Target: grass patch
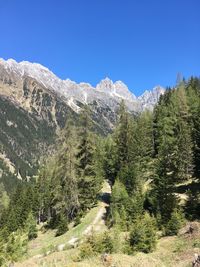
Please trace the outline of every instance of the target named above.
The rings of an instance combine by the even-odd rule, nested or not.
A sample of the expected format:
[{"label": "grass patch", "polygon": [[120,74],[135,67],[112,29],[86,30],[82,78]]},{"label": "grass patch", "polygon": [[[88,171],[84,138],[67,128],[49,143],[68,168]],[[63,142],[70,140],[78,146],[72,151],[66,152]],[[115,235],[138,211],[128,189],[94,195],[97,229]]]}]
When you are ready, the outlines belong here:
[{"label": "grass patch", "polygon": [[55,237],[56,230],[49,230],[44,233],[41,231],[38,232],[38,238],[37,238],[29,243],[28,254],[29,258],[30,257],[34,256],[38,254],[43,254],[43,251],[48,251],[49,250],[49,246],[51,243],[51,250],[53,246],[54,247],[55,247],[60,244],[66,243],[73,237],[79,238],[82,237],[84,231],[93,221],[99,209],[99,204],[98,206],[91,209],[81,221],[81,223],[75,227],[73,227],[69,228],[69,231],[62,235],[57,237]]}]

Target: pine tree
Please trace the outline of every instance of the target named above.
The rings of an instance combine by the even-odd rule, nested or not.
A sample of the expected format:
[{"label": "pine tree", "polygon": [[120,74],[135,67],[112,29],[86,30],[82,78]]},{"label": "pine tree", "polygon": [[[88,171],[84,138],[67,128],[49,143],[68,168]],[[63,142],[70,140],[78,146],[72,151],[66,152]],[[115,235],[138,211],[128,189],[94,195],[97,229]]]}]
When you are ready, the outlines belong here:
[{"label": "pine tree", "polygon": [[3,210],[8,208],[10,199],[9,198],[9,197],[6,191],[5,192],[5,188],[3,184],[4,183],[0,183],[0,216],[1,218],[1,213]]},{"label": "pine tree", "polygon": [[59,219],[57,229],[56,236],[59,236],[63,234],[68,231],[68,222],[66,218],[67,217],[62,214],[62,213],[59,215]]},{"label": "pine tree", "polygon": [[130,245],[133,251],[138,251],[146,253],[152,252],[155,249],[157,241],[156,232],[156,224],[155,219],[151,217],[148,213],[145,213],[141,218],[141,216],[137,218],[134,222],[132,226],[132,229],[130,233]]},{"label": "pine tree", "polygon": [[152,158],[154,154],[154,148],[153,127],[153,117],[151,112],[147,111],[145,111],[136,118],[135,127],[131,134],[135,138],[134,142],[131,146],[134,151],[135,155],[134,161],[137,166],[138,171],[140,176],[144,181],[150,179],[154,176],[154,162]]},{"label": "pine tree", "polygon": [[87,209],[92,207],[96,201],[97,194],[100,189],[100,183],[98,179],[96,179],[94,159],[95,151],[95,142],[94,135],[91,131],[92,125],[92,120],[91,120],[89,108],[85,106],[82,112],[81,117],[81,122],[80,120],[81,127],[79,128],[78,141],[78,151],[76,155],[77,164],[76,171],[77,169],[78,183],[80,210],[84,211]]},{"label": "pine tree", "polygon": [[76,215],[79,207],[78,192],[78,181],[76,173],[76,147],[75,138],[76,136],[74,127],[71,121],[69,121],[66,126],[64,132],[64,142],[58,154],[54,171],[54,175],[53,179],[55,180],[54,197],[54,207],[57,213],[62,213],[67,214],[67,220],[73,220]]},{"label": "pine tree", "polygon": [[27,241],[25,237],[21,231],[17,231],[17,232],[14,233],[14,232],[10,234],[9,239],[5,247],[5,256],[7,260],[8,261],[12,263],[17,261],[22,258],[22,256],[26,253],[27,249]]},{"label": "pine tree", "polygon": [[[154,187],[155,197],[157,200],[157,210],[161,215],[162,221],[166,223],[169,219],[172,212],[178,205],[178,199],[174,193],[174,189],[175,185],[192,177],[193,171],[193,155],[192,142],[189,121],[189,114],[186,96],[185,93],[185,89],[182,84],[178,89],[167,91],[161,100],[155,111],[155,119],[156,125],[154,133],[156,142],[157,162],[157,166],[156,175],[154,181]],[[163,198],[160,198],[161,194]]]},{"label": "pine tree", "polygon": [[174,210],[171,215],[171,217],[166,226],[166,227],[165,231],[166,235],[177,235],[178,233],[178,232],[183,225],[184,221],[183,215],[180,210],[174,209]]},{"label": "pine tree", "polygon": [[190,118],[189,109],[187,102],[185,90],[185,88],[181,85],[177,90],[175,93],[176,99],[175,103],[177,110],[177,139],[178,139],[177,143],[179,154],[178,152],[178,157],[177,166],[178,164],[177,172],[176,176],[178,181],[184,181],[192,177],[193,173],[193,151],[192,136],[189,123]]},{"label": "pine tree", "polygon": [[116,164],[118,172],[123,166],[125,166],[128,162],[129,148],[128,137],[129,127],[128,118],[128,114],[124,101],[122,101],[120,105],[119,111],[119,115],[118,124],[114,133],[114,140],[116,144],[116,152],[117,160],[116,158],[117,164]]},{"label": "pine tree", "polygon": [[120,169],[119,173],[118,173],[117,177],[125,186],[126,190],[128,193],[130,197],[134,195],[137,192],[141,190],[141,181],[139,180],[137,167],[134,165],[132,164],[128,165],[127,163],[127,165]]},{"label": "pine tree", "polygon": [[185,205],[185,212],[188,219],[191,220],[199,219],[200,217],[200,193],[196,190],[188,190],[187,194],[188,198]]},{"label": "pine tree", "polygon": [[117,164],[117,155],[116,146],[112,136],[110,135],[105,139],[103,149],[104,152],[103,157],[103,176],[113,184],[116,178],[118,169]]},{"label": "pine tree", "polygon": [[114,224],[118,225],[122,230],[126,230],[127,228],[127,216],[126,207],[128,206],[129,198],[128,194],[124,185],[118,180],[116,180],[114,185],[112,189],[111,200],[110,209],[111,219],[111,223]]},{"label": "pine tree", "polygon": [[32,213],[29,213],[25,226],[25,228],[28,234],[28,240],[31,240],[37,238],[37,227],[36,220],[33,215]]},{"label": "pine tree", "polygon": [[187,101],[189,108],[189,112],[191,115],[189,119],[189,122],[192,136],[193,146],[194,162],[193,160],[194,166],[194,176],[199,178],[200,176],[200,79],[192,77],[191,78],[187,83],[186,87]]}]

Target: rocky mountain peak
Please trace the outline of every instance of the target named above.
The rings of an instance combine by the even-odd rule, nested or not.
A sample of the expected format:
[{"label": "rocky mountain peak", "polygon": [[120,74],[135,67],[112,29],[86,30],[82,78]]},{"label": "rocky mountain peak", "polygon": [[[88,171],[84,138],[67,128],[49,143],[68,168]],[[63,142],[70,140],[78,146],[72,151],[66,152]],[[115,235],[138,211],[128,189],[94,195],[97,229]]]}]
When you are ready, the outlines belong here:
[{"label": "rocky mountain peak", "polygon": [[102,91],[108,93],[109,91],[109,93],[113,91],[113,81],[107,77],[106,78],[101,80],[99,84],[97,84],[96,88],[98,91]]},{"label": "rocky mountain peak", "polygon": [[77,83],[69,79],[63,80],[59,78],[52,72],[47,68],[37,63],[32,63],[27,61],[23,61],[18,63],[12,59],[5,60],[0,58],[0,76],[5,76],[9,79],[22,80],[28,77],[35,79],[38,83],[42,85],[49,90],[59,94],[59,96],[64,97],[69,105],[76,111],[79,109],[73,107],[76,106],[76,101],[84,103],[93,103],[93,101],[97,101],[103,103],[105,105],[112,106],[113,109],[116,109],[122,98],[127,105],[127,106],[130,111],[140,112],[144,109],[152,109],[157,102],[161,94],[163,94],[165,89],[160,86],[156,86],[150,91],[145,91],[144,94],[137,98],[128,88],[121,80],[114,82],[109,78],[107,77],[99,82],[95,88],[88,83]]},{"label": "rocky mountain peak", "polygon": [[148,109],[152,110],[156,103],[158,102],[160,95],[164,94],[165,90],[164,88],[159,85],[157,86],[155,86],[151,91],[147,90],[139,97],[138,98],[139,101],[141,101],[143,108],[144,109]]}]

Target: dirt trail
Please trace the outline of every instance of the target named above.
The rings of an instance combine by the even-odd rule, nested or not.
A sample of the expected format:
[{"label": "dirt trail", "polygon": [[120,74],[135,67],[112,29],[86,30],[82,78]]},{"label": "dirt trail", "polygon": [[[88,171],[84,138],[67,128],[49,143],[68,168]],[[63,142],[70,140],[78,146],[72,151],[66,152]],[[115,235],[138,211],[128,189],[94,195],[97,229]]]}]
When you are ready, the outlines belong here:
[{"label": "dirt trail", "polygon": [[109,205],[110,198],[111,192],[111,187],[108,182],[105,182],[103,187],[101,191],[102,194],[101,199],[101,207],[96,216],[94,220],[86,229],[83,233],[85,235],[89,234],[92,231],[98,232],[102,230],[105,226],[105,219],[107,211],[107,209]]},{"label": "dirt trail", "polygon": [[[105,181],[102,188],[100,199],[99,197],[98,209],[97,213],[91,224],[89,224],[83,232],[77,237],[76,235],[72,236],[70,240],[64,243],[61,243],[55,246],[56,250],[56,251],[60,251],[60,252],[65,249],[66,245],[69,245],[73,247],[76,247],[83,237],[89,235],[92,231],[96,232],[100,232],[105,230],[107,228],[105,224],[105,220],[107,211],[107,209],[109,206],[110,199],[111,193],[111,187],[107,181]],[[33,266],[37,266],[38,261],[39,261],[44,258],[44,254],[38,254],[28,259],[21,263],[16,263],[15,267]],[[46,255],[51,254],[51,253],[50,249],[46,254]],[[35,263],[36,265],[33,264]]]},{"label": "dirt trail", "polygon": [[[91,233],[92,231],[97,232],[103,231],[106,228],[105,221],[107,210],[107,209],[109,205],[111,193],[111,188],[110,184],[106,181],[105,180],[103,187],[101,191],[100,204],[100,208],[96,216],[91,224],[87,226],[87,227],[83,232],[83,236],[85,236]],[[68,242],[68,244],[73,245],[78,241],[78,238],[74,237],[72,237]]]}]

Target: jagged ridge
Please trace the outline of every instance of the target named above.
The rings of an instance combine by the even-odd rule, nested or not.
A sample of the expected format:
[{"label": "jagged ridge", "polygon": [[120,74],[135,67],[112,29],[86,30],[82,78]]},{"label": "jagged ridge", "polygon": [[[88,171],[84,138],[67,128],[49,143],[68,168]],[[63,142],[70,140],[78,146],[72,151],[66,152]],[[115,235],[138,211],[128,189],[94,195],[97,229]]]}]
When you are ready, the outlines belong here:
[{"label": "jagged ridge", "polygon": [[122,81],[118,81],[114,82],[108,78],[103,79],[95,88],[88,83],[77,83],[68,79],[63,81],[47,68],[41,65],[36,63],[32,63],[25,61],[18,63],[14,59],[9,59],[6,61],[0,58],[0,65],[8,75],[13,74],[17,79],[21,79],[27,76],[31,77],[39,82],[45,87],[58,93],[62,96],[65,97],[69,105],[78,113],[79,108],[76,102],[79,101],[82,103],[91,103],[95,100],[100,101],[116,109],[116,106],[123,98],[127,106],[130,111],[140,112],[145,109],[152,109],[158,100],[160,95],[164,93],[165,89],[160,86],[156,86],[152,91],[145,91],[144,94],[137,98],[134,94],[130,92],[128,88]]}]

